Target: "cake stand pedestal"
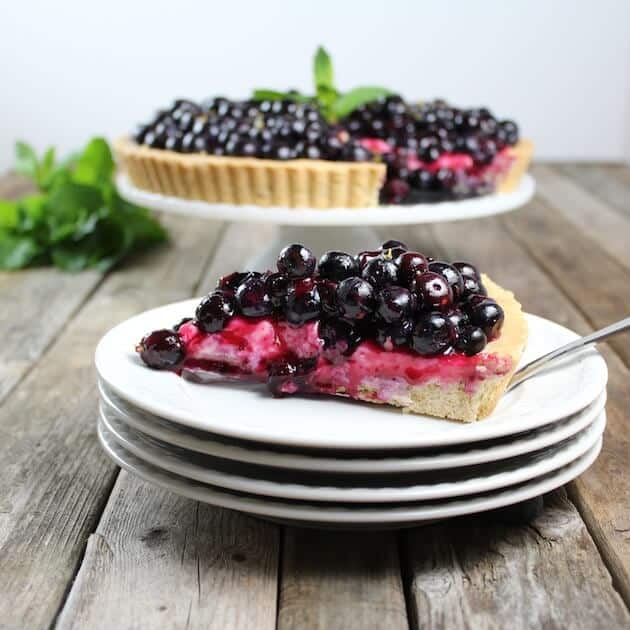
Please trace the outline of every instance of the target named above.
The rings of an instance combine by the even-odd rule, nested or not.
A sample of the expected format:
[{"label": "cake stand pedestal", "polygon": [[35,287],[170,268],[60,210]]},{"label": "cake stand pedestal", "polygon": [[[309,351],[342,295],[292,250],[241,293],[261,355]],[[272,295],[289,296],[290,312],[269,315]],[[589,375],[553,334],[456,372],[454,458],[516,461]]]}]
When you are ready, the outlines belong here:
[{"label": "cake stand pedestal", "polygon": [[344,208],[330,209],[261,207],[248,205],[214,204],[203,201],[183,199],[146,191],[135,187],[123,172],[117,175],[118,190],[122,197],[133,203],[159,211],[233,222],[268,223],[282,226],[277,238],[266,244],[265,250],[257,253],[254,259],[247,262],[250,268],[274,268],[278,251],[287,243],[300,242],[307,244],[317,256],[327,250],[360,251],[379,242],[371,226],[412,225],[474,219],[503,213],[514,210],[524,205],[533,197],[535,190],[535,180],[528,174],[524,175],[518,188],[510,193],[498,193],[465,200],[413,205],[391,205],[372,208]]}]

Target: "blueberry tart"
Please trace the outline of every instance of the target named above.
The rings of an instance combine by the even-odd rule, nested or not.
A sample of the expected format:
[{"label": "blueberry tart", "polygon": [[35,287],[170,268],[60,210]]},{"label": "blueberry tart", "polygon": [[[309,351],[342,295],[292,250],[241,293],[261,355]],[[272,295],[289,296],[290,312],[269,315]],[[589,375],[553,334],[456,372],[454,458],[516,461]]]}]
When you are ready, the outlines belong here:
[{"label": "blueberry tart", "polygon": [[506,388],[523,351],[527,336],[526,321],[514,296],[483,275],[470,263],[435,261],[397,241],[389,241],[380,248],[353,255],[335,251],[325,253],[318,262],[305,246],[293,243],[280,252],[276,270],[235,272],[220,279],[215,289],[201,300],[192,318],[145,336],[136,348],[147,367],[171,371],[190,381],[205,384],[226,379],[266,383],[274,396],[318,394],[348,397],[368,402],[398,406],[405,411],[470,422],[486,417],[492,412]]},{"label": "blueberry tart", "polygon": [[360,208],[386,204],[412,204],[462,199],[497,192],[510,192],[517,187],[534,151],[532,143],[519,137],[519,129],[514,121],[496,118],[487,108],[458,108],[442,100],[410,102],[382,87],[361,87],[342,94],[334,87],[331,60],[321,48],[315,58],[316,95],[306,96],[293,91],[284,93],[257,89],[249,99],[237,101],[219,97],[200,103],[181,99],[157,113],[130,136],[120,139],[115,146],[119,163],[136,187],[163,194],[214,203],[245,204],[266,207]]}]

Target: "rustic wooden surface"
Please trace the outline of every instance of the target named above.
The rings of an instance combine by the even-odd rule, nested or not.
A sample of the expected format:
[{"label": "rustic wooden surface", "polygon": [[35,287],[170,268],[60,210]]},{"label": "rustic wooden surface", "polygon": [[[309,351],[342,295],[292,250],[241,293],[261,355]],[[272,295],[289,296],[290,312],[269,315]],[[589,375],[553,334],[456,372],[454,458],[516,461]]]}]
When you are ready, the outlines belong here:
[{"label": "rustic wooden surface", "polygon": [[[572,484],[545,497],[545,511],[529,525],[505,525],[490,513],[401,532],[337,533],[279,526],[163,492],[117,469],[100,451],[95,437],[96,393],[92,357],[97,339],[115,323],[147,308],[207,291],[219,275],[237,267],[282,232],[274,226],[223,224],[180,218],[166,219],[174,242],[106,276],[93,272],[70,276],[47,268],[0,274],[0,438],[0,628],[222,628],[340,628],[630,628],[630,576],[630,411],[630,336],[619,336],[602,348],[610,370],[608,422],[603,452],[593,467]],[[630,313],[630,166],[557,164],[535,166],[538,194],[529,207],[501,217],[442,225],[378,229],[374,239],[398,237],[431,255],[470,259],[518,294],[526,308],[584,333]],[[0,178],[0,198],[20,193],[26,184],[17,177]]]}]

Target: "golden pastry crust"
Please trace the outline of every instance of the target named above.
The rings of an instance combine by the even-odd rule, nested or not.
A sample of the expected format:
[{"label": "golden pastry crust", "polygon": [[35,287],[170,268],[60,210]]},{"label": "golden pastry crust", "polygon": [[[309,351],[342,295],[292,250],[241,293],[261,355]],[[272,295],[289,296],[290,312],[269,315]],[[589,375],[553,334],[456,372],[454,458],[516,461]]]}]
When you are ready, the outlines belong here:
[{"label": "golden pastry crust", "polygon": [[360,208],[377,206],[379,191],[384,181],[386,168],[383,163],[361,162],[344,162],[306,159],[285,161],[238,157],[229,157],[200,154],[185,154],[139,145],[128,138],[121,138],[113,144],[119,167],[125,171],[134,185],[144,190],[181,198],[239,205],[253,205],[264,207]]},{"label": "golden pastry crust", "polygon": [[523,176],[527,170],[533,154],[534,146],[530,140],[522,139],[510,149],[513,154],[515,159],[510,169],[502,179],[497,187],[497,192],[502,193],[510,193],[517,189]]}]

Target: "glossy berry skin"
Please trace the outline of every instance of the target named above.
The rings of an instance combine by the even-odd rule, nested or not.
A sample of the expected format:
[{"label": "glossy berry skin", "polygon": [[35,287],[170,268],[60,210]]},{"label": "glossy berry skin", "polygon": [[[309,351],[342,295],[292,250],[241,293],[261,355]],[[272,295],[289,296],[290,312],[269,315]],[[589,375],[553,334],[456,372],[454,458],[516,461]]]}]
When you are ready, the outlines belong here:
[{"label": "glossy berry skin", "polygon": [[469,304],[468,311],[470,316],[470,320],[472,324],[481,328],[485,333],[488,339],[491,340],[497,337],[503,325],[504,319],[504,312],[501,306],[493,300],[489,298],[482,299]]},{"label": "glossy berry skin", "polygon": [[365,250],[359,253],[358,253],[355,259],[357,264],[360,272],[364,268],[367,263],[374,259],[382,257],[382,250]]},{"label": "glossy berry skin", "polygon": [[339,311],[336,294],[338,283],[324,278],[324,279],[317,279],[317,286],[320,297],[321,308],[323,313],[330,316],[339,315]]},{"label": "glossy berry skin", "polygon": [[483,350],[487,344],[487,336],[481,328],[474,326],[464,326],[459,332],[459,334],[454,344],[454,348],[458,351],[468,356],[473,356]]},{"label": "glossy berry skin", "polygon": [[418,302],[425,308],[431,308],[441,310],[447,310],[453,303],[453,293],[451,287],[445,278],[440,274],[428,271],[423,273],[417,274],[412,283],[411,289],[417,296]]},{"label": "glossy berry skin", "polygon": [[217,289],[226,289],[235,292],[238,287],[250,274],[250,272],[234,272],[220,278],[217,284]]},{"label": "glossy berry skin", "polygon": [[154,369],[171,369],[177,366],[185,357],[185,348],[178,334],[172,330],[164,329],[152,332],[144,337],[136,348],[145,364]]},{"label": "glossy berry skin", "polygon": [[285,317],[287,322],[294,326],[300,326],[319,317],[321,313],[321,304],[318,289],[314,282],[309,279],[298,280],[290,288],[286,299],[286,303],[284,311]]},{"label": "glossy berry skin", "polygon": [[274,397],[279,397],[299,391],[305,391],[307,384],[308,375],[316,368],[316,360],[310,358],[300,359],[296,357],[293,359],[285,359],[271,364],[268,368],[268,374],[267,385]]},{"label": "glossy berry skin", "polygon": [[474,294],[479,294],[486,295],[487,291],[481,281],[475,278],[466,275],[463,279],[463,285],[464,289],[461,297],[465,299]]},{"label": "glossy berry skin", "polygon": [[476,279],[480,279],[480,277],[476,267],[469,263],[464,261],[456,261],[452,263],[453,268],[454,266],[464,278],[469,277]]},{"label": "glossy berry skin", "polygon": [[448,263],[441,261],[434,261],[429,264],[429,270],[443,276],[447,281],[450,286],[453,293],[453,300],[457,301],[464,291],[464,284],[463,279],[459,271],[453,266]]},{"label": "glossy berry skin", "polygon": [[339,281],[351,276],[357,275],[359,271],[357,263],[353,256],[343,252],[333,251],[329,251],[322,255],[319,261],[318,268],[320,277],[332,280]]},{"label": "glossy berry skin", "polygon": [[458,309],[454,309],[446,313],[446,316],[452,324],[454,331],[458,334],[462,329],[468,325],[470,321],[469,317],[467,313]]},{"label": "glossy berry skin", "polygon": [[379,346],[386,350],[391,350],[395,348],[404,347],[408,346],[413,330],[413,322],[410,320],[402,320],[396,323],[379,326],[376,330],[374,339]]},{"label": "glossy berry skin", "polygon": [[395,286],[388,286],[378,292],[376,300],[376,312],[383,321],[389,324],[396,323],[410,318],[415,310],[416,302],[415,298],[409,290],[403,287]]},{"label": "glossy berry skin", "polygon": [[450,348],[455,339],[455,335],[451,324],[446,316],[438,311],[433,311],[421,317],[414,326],[411,339],[412,347],[416,352],[422,356],[433,356],[441,354]]},{"label": "glossy berry skin", "polygon": [[398,280],[398,267],[393,261],[382,258],[375,258],[367,263],[363,268],[361,272],[362,278],[368,281],[373,287],[378,288],[389,285],[396,284]]},{"label": "glossy berry skin", "polygon": [[337,318],[327,318],[320,321],[318,327],[318,335],[323,340],[324,356],[333,362],[341,355],[346,356],[350,356],[361,341],[361,335],[359,331],[347,321]]},{"label": "glossy berry skin", "polygon": [[373,312],[375,305],[374,289],[370,283],[358,277],[351,277],[340,282],[337,288],[337,302],[341,315],[348,320],[361,320],[368,316]]},{"label": "glossy berry skin", "polygon": [[409,249],[405,244],[400,241],[396,240],[388,240],[382,244],[381,248],[382,250],[393,249],[400,249],[406,251]]},{"label": "glossy berry skin", "polygon": [[396,262],[399,268],[399,280],[404,286],[409,287],[416,276],[418,272],[428,271],[429,263],[426,257],[421,253],[413,251],[407,251],[399,256],[396,260]]},{"label": "glossy berry skin", "polygon": [[307,248],[300,244],[293,244],[285,247],[280,253],[277,263],[278,270],[282,273],[294,278],[300,278],[313,275],[317,262],[312,252]]},{"label": "glossy berry skin", "polygon": [[217,290],[204,297],[196,309],[196,318],[198,327],[205,332],[210,333],[217,332],[223,329],[230,318],[234,315],[236,308],[235,300],[231,292]]},{"label": "glossy berry skin", "polygon": [[271,314],[272,310],[272,304],[269,296],[266,290],[266,284],[263,278],[250,275],[241,283],[236,292],[236,300],[239,310],[244,316],[253,318],[266,316]]},{"label": "glossy berry skin", "polygon": [[268,275],[265,282],[266,287],[266,291],[268,294],[272,305],[274,309],[281,310],[285,308],[290,282],[289,278],[285,275],[279,272]]}]

